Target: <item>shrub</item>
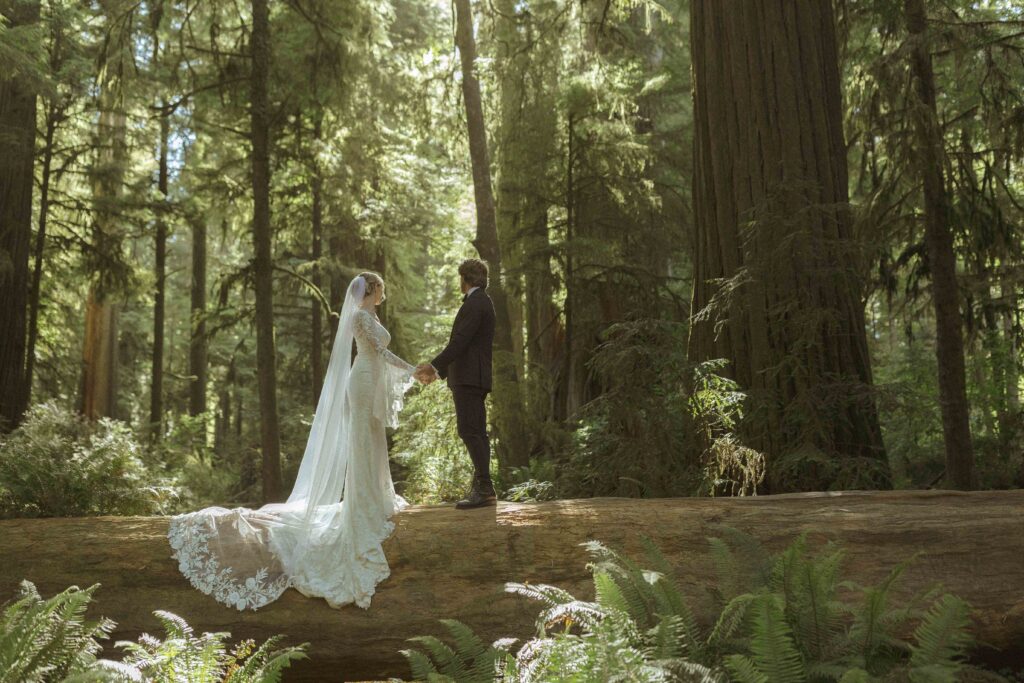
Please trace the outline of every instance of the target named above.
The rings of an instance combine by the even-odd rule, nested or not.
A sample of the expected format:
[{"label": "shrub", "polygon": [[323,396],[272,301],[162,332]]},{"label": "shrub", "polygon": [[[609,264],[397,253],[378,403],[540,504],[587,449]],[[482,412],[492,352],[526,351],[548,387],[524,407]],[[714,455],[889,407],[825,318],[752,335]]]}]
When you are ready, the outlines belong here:
[{"label": "shrub", "polygon": [[171,480],[156,481],[139,457],[140,449],[127,425],[119,421],[103,418],[93,423],[52,403],[40,403],[29,408],[22,425],[0,441],[0,517],[81,516],[103,514],[131,515],[161,513],[178,493]]}]

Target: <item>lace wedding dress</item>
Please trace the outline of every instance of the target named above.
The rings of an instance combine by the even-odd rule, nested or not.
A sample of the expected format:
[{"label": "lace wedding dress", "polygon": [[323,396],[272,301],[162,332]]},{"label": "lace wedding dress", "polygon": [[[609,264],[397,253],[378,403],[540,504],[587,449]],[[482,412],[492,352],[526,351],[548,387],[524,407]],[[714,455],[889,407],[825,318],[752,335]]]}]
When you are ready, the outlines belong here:
[{"label": "lace wedding dress", "polygon": [[[228,606],[254,610],[275,600],[290,586],[311,597],[323,597],[334,608],[353,602],[366,609],[377,584],[391,574],[381,544],[394,530],[393,516],[409,503],[395,492],[389,468],[385,426],[396,427],[405,392],[413,383],[414,367],[387,349],[391,336],[372,312],[361,307],[367,282],[359,276],[350,284],[316,413],[292,493],[286,503],[267,504],[259,509],[214,507],[174,516],[168,534],[173,556],[193,586]],[[358,354],[349,367],[353,338]]]}]

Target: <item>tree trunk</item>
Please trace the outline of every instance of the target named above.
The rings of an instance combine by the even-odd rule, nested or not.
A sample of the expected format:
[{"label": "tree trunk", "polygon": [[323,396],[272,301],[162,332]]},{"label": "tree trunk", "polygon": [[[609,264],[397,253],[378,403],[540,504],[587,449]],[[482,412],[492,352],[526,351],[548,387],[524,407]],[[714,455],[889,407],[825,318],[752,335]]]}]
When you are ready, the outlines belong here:
[{"label": "tree trunk", "polygon": [[251,127],[252,145],[254,269],[256,305],[257,363],[262,459],[262,490],[264,503],[281,501],[284,493],[280,461],[280,442],[276,390],[276,356],[274,334],[272,276],[272,241],[270,211],[270,168],[269,163],[270,127],[268,94],[267,90],[270,66],[270,41],[268,0],[252,0],[252,18]]},{"label": "tree trunk", "polygon": [[[500,637],[530,639],[541,604],[504,592],[505,582],[551,583],[585,600],[595,597],[583,543],[597,539],[645,565],[639,536],[644,533],[661,548],[699,621],[707,628],[716,614],[707,590],[718,582],[707,537],[720,535],[719,524],[749,532],[773,552],[781,551],[806,529],[812,553],[832,539],[845,551],[839,577],[870,586],[884,580],[895,565],[921,550],[925,555],[910,565],[892,588],[894,604],[937,582],[973,605],[975,636],[1021,664],[1024,651],[1024,565],[1019,560],[1024,551],[1024,491],[901,491],[792,494],[743,498],[587,499],[520,504],[500,502],[496,508],[467,514],[448,506],[413,506],[395,516],[396,530],[383,544],[392,573],[377,588],[367,613],[351,604],[334,610],[321,599],[307,598],[292,589],[261,610],[239,612],[192,588],[170,556],[165,517],[0,520],[0,602],[13,596],[21,579],[33,580],[45,596],[70,586],[102,583],[88,617],[107,616],[117,623],[108,646],[118,639],[135,639],[143,632],[160,634],[153,610],[167,609],[185,618],[197,632],[230,630],[233,639],[285,634],[285,644],[311,643],[308,660],[296,663],[284,676],[288,681],[371,680],[409,676],[409,666],[398,650],[421,646],[406,639],[429,633],[448,638],[439,618],[459,618],[488,642]],[[464,552],[467,537],[474,539],[472,553]],[[854,595],[841,588],[840,598],[853,599]]]},{"label": "tree trunk", "polygon": [[[37,96],[27,78],[13,78],[6,75],[0,78],[0,171],[0,329],[4,330],[0,338],[0,433],[9,431],[19,426],[26,407],[26,356],[29,246],[32,232],[32,203],[36,105]],[[39,19],[39,2],[3,3],[2,19],[11,27],[36,24]]]},{"label": "tree trunk", "polygon": [[529,456],[523,437],[520,392],[516,370],[508,301],[502,280],[503,275],[494,197],[491,182],[489,160],[480,86],[475,67],[476,49],[470,0],[455,0],[456,20],[455,42],[459,50],[462,72],[462,89],[466,111],[477,220],[476,237],[472,242],[480,256],[489,264],[490,275],[488,291],[494,303],[496,318],[495,338],[498,352],[495,356],[496,378],[494,393],[494,420],[498,437],[498,465],[504,476],[510,467],[528,465]]},{"label": "tree trunk", "polygon": [[692,320],[687,352],[692,362],[724,357],[730,363],[725,372],[748,393],[753,406],[742,428],[745,444],[765,454],[768,460],[767,491],[889,487],[889,473],[873,398],[861,293],[864,267],[851,231],[833,10],[830,3],[808,0],[781,3],[764,0],[695,0],[691,6],[692,57],[694,74],[695,135],[694,210],[696,228]]},{"label": "tree trunk", "polygon": [[[122,196],[127,155],[127,117],[125,105],[125,82],[127,65],[131,59],[131,18],[124,15],[133,11],[120,0],[110,0],[101,4],[111,33],[101,56],[99,91],[99,116],[96,134],[96,161],[91,171],[94,222],[92,234],[93,250],[107,258],[119,260],[121,247],[120,208],[119,203]],[[112,300],[118,285],[112,274],[102,267],[95,272],[89,286],[85,314],[85,332],[80,410],[89,419],[116,416],[117,380],[117,334],[120,304]]]},{"label": "tree trunk", "polygon": [[87,297],[85,315],[85,334],[83,344],[83,362],[82,385],[79,409],[82,414],[91,420],[113,416],[116,403],[116,383],[117,361],[116,348],[119,308],[116,303],[106,301],[95,283],[90,286]]},{"label": "tree trunk", "polygon": [[904,0],[904,12],[911,46],[910,59],[916,97],[909,103],[924,194],[925,242],[933,289],[933,298],[936,320],[936,351],[939,373],[938,380],[946,460],[946,480],[950,487],[965,490],[974,489],[977,484],[970,430],[961,317],[953,240],[949,222],[949,205],[942,169],[944,155],[942,133],[937,117],[935,84],[928,41],[926,12],[922,0]]},{"label": "tree trunk", "polygon": [[58,120],[62,115],[51,105],[48,109],[44,139],[44,146],[41,173],[40,196],[38,226],[34,250],[34,262],[29,307],[28,341],[26,354],[27,358],[23,404],[27,408],[31,403],[31,394],[34,374],[35,348],[38,337],[38,320],[41,298],[42,269],[50,202],[49,197],[53,166],[53,146]]},{"label": "tree trunk", "polygon": [[[315,115],[313,136],[314,144],[311,188],[312,198],[312,238],[311,259],[316,264],[310,279],[317,288],[321,287],[321,268],[320,261],[323,255],[323,178],[322,167],[318,158],[322,134],[323,112],[318,108]],[[323,317],[322,304],[316,297],[311,300],[311,336],[310,343],[312,380],[311,385],[311,397],[313,406],[317,405],[325,371],[323,359]]]},{"label": "tree trunk", "polygon": [[[150,436],[153,442],[159,442],[163,436],[163,382],[166,285],[166,248],[167,240],[166,205],[169,195],[168,170],[169,116],[166,102],[162,102],[160,122],[160,137],[158,159],[158,190],[164,203],[157,209],[155,244],[155,270],[156,288],[154,304],[153,329],[153,342],[151,372]],[[158,36],[154,33],[154,63],[157,57]]]},{"label": "tree trunk", "polygon": [[192,267],[191,290],[190,359],[190,376],[194,378],[190,384],[190,415],[195,416],[202,414],[207,410],[207,381],[208,371],[206,326],[205,322],[207,287],[207,225],[204,216],[194,216],[192,222]]}]

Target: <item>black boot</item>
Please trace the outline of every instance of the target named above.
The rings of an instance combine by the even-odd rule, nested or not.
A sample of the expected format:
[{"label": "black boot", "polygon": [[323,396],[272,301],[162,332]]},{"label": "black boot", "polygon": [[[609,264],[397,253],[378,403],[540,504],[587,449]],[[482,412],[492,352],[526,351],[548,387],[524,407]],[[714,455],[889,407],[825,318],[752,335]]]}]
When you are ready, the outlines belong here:
[{"label": "black boot", "polygon": [[465,499],[459,500],[456,504],[456,509],[467,509],[495,505],[497,501],[495,492],[492,484],[489,480],[485,481],[474,475],[472,489]]}]

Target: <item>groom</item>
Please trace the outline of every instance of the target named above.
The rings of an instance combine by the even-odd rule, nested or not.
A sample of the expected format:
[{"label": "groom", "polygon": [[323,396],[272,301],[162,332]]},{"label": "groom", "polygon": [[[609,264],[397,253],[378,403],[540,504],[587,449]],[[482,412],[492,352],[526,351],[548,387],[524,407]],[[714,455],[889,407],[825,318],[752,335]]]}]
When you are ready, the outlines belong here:
[{"label": "groom", "polygon": [[415,377],[426,384],[438,378],[446,379],[454,400],[458,432],[470,455],[475,471],[472,488],[467,497],[455,503],[458,510],[496,504],[496,494],[489,475],[490,443],[487,431],[485,399],[492,386],[492,347],[495,331],[495,313],[491,297],[485,292],[488,282],[488,266],[483,260],[467,259],[459,265],[463,303],[456,315],[448,344],[431,362],[418,365]]}]

